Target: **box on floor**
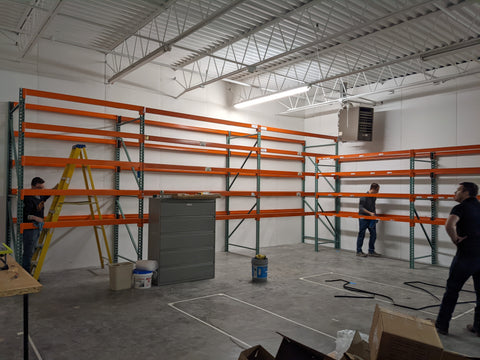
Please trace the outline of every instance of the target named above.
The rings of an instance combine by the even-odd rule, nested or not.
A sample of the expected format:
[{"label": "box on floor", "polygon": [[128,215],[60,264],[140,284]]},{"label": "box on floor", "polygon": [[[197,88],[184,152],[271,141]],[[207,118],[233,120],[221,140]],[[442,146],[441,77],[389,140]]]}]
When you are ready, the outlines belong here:
[{"label": "box on floor", "polygon": [[370,360],[448,360],[460,360],[469,358],[460,354],[444,351],[443,347],[433,322],[397,312],[389,309],[382,308],[376,305],[369,336]]},{"label": "box on floor", "polygon": [[283,338],[279,348],[275,357],[272,355],[260,345],[257,345],[241,352],[238,360],[334,360],[334,358],[330,357],[296,341],[286,336],[282,335]]}]

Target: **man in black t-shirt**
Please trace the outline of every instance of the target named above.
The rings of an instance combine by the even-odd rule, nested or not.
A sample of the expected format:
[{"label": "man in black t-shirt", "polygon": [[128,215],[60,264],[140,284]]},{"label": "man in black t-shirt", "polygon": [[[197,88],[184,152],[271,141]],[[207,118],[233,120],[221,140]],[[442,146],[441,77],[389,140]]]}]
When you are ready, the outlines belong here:
[{"label": "man in black t-shirt", "polygon": [[472,276],[476,295],[476,304],[473,324],[467,325],[467,329],[471,332],[480,337],[480,203],[477,198],[478,192],[478,186],[470,182],[461,182],[455,194],[454,201],[460,202],[451,211],[445,225],[447,233],[451,239],[453,243],[457,246],[457,250],[452,262],[445,292],[436,322],[437,331],[441,334],[447,335],[450,321],[461,290],[466,281]]},{"label": "man in black t-shirt", "polygon": [[[359,218],[359,230],[357,238],[356,249],[356,255],[361,257],[372,256],[377,257],[381,255],[375,252],[376,230],[376,226],[377,220]],[[376,197],[365,197],[360,197],[359,206],[359,214],[369,216],[376,216]],[[370,236],[368,247],[368,255],[363,253],[362,249],[366,231],[368,228]],[[368,194],[376,194],[379,192],[380,186],[376,183],[372,183],[368,192]]]},{"label": "man in black t-shirt", "polygon": [[[44,212],[45,202],[50,196],[25,196],[24,201],[23,222],[35,223],[36,227],[35,229],[25,229],[23,233],[23,254],[22,265],[25,270],[30,273],[31,263],[31,259],[37,246],[38,241],[40,234],[40,229],[43,225],[44,219]],[[32,178],[31,187],[33,189],[44,189],[44,185],[45,181],[39,177]]]}]

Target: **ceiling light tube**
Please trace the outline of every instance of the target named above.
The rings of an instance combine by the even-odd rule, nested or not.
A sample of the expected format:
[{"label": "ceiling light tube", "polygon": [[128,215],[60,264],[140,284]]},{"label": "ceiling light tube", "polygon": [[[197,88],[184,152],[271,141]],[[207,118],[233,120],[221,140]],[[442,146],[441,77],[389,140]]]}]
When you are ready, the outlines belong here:
[{"label": "ceiling light tube", "polygon": [[223,81],[239,85],[247,87],[251,87],[252,85],[249,84],[244,82],[239,81],[226,78],[224,79],[223,80]]},{"label": "ceiling light tube", "polygon": [[304,86],[287,90],[256,98],[235,104],[234,103],[234,107],[238,109],[247,107],[255,105],[262,103],[268,102],[282,98],[299,94],[307,92],[312,86],[308,85]]}]

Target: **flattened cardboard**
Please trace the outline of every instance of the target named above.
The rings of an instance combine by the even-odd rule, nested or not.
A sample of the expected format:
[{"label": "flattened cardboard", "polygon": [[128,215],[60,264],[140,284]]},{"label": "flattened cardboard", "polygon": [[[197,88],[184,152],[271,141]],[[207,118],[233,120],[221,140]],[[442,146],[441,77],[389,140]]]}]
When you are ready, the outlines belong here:
[{"label": "flattened cardboard", "polygon": [[369,341],[371,360],[437,360],[441,358],[443,350],[442,344],[439,338],[433,323],[430,321],[418,318],[380,307],[377,305],[375,311],[369,337]]}]

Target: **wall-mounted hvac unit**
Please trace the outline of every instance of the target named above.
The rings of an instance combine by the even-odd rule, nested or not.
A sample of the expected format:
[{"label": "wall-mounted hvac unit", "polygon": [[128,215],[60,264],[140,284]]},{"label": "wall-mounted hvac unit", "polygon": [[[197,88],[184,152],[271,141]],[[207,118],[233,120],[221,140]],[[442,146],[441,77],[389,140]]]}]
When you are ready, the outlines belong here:
[{"label": "wall-mounted hvac unit", "polygon": [[359,106],[355,107],[351,106],[340,110],[338,114],[339,119],[338,124],[338,135],[340,141],[372,141],[373,125],[373,118],[374,112],[373,108]]}]

